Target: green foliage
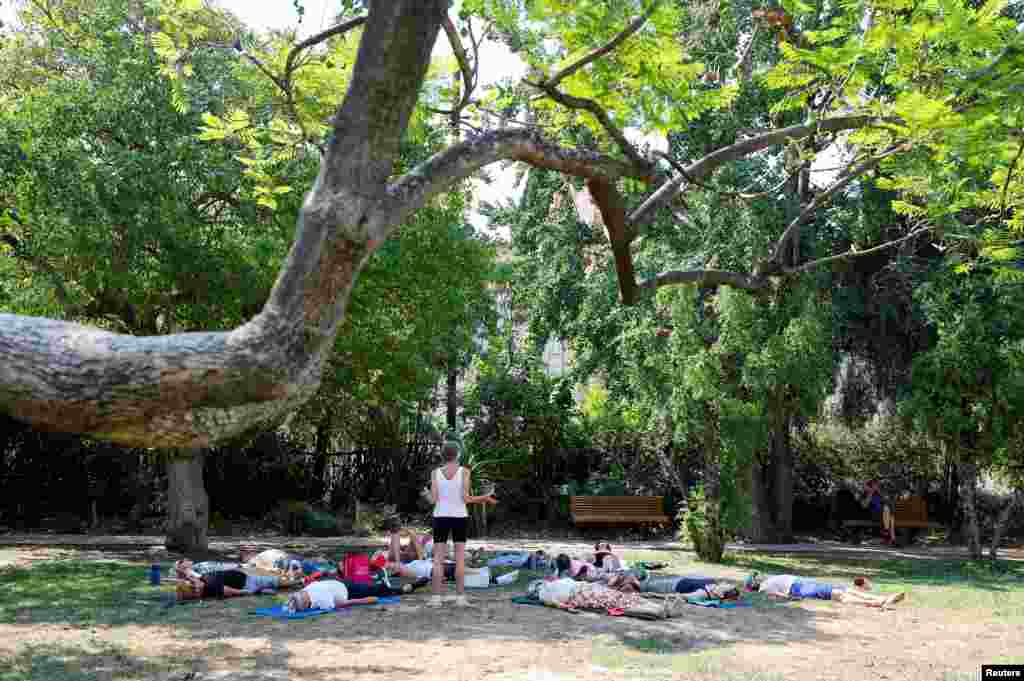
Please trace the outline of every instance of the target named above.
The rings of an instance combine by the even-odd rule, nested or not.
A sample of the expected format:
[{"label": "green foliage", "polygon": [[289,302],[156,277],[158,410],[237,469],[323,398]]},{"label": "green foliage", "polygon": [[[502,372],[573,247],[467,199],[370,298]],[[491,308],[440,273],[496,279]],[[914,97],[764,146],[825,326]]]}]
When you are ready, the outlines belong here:
[{"label": "green foliage", "polygon": [[[229,149],[207,148],[190,140],[201,119],[192,109],[211,106],[210,89],[219,89],[226,98],[237,89],[223,52],[209,51],[194,55],[190,80],[179,87],[162,76],[153,48],[137,31],[116,29],[126,21],[126,5],[109,0],[80,15],[68,2],[53,16],[25,13],[30,41],[21,48],[41,50],[46,56],[36,81],[8,106],[0,122],[0,146],[19,148],[19,157],[0,159],[0,206],[5,207],[5,231],[20,242],[17,261],[4,266],[21,283],[4,287],[8,308],[72,317],[130,332],[161,333],[173,328],[221,328],[238,324],[269,289],[290,236],[290,227],[260,212],[258,204],[245,198],[245,182]],[[304,182],[311,169],[292,168]],[[181,98],[198,106],[179,107]],[[59,63],[76,64],[64,70]]]},{"label": "green foliage", "polygon": [[1019,452],[1024,433],[1021,429],[1024,392],[1024,291],[1020,284],[997,277],[991,269],[979,268],[966,275],[944,273],[918,289],[918,295],[936,334],[936,345],[914,360],[911,393],[902,405],[904,414],[916,427],[941,441],[961,460],[1005,470],[1019,482],[1024,467]]},{"label": "green foliage", "polygon": [[490,351],[475,362],[476,380],[465,396],[464,414],[470,429],[465,439],[467,454],[470,460],[481,462],[488,475],[494,480],[513,479],[529,481],[532,488],[545,493],[560,478],[564,478],[568,450],[582,444],[570,382],[547,376],[538,357],[523,351],[507,362],[501,351],[502,339],[498,336],[492,342]]}]

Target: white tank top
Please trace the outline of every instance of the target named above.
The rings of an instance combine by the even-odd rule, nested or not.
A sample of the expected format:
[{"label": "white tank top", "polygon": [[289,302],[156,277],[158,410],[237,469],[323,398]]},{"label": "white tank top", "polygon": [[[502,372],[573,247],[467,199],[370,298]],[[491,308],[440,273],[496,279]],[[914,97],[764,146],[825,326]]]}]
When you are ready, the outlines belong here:
[{"label": "white tank top", "polygon": [[469,517],[464,499],[463,478],[463,469],[460,465],[455,475],[451,480],[447,479],[444,474],[444,467],[435,470],[438,492],[438,499],[433,512],[434,517],[449,517],[464,518]]}]

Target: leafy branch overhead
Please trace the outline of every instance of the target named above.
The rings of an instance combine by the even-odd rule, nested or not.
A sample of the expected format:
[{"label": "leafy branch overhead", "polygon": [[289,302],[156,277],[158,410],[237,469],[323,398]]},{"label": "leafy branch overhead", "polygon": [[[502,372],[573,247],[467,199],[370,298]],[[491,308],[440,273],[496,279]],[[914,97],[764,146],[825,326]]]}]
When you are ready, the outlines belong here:
[{"label": "leafy branch overhead", "polygon": [[[365,16],[348,5],[334,26],[299,43],[292,34],[252,35],[233,16],[197,0],[161,0],[123,19],[137,25],[138,45],[159,60],[160,72],[150,87],[170,95],[179,111],[201,105],[197,134],[211,152],[230,154],[257,209],[252,220],[271,220],[288,205],[299,214],[292,247],[260,312],[231,331],[151,336],[121,335],[45,318],[0,314],[0,407],[37,425],[146,446],[197,446],[215,442],[294,409],[316,392],[360,271],[400,225],[493,162],[519,162],[585,180],[603,218],[624,302],[635,302],[640,291],[685,282],[762,291],[771,278],[794,276],[810,267],[901,243],[912,233],[816,260],[800,250],[801,235],[816,228],[826,203],[872,179],[899,195],[893,208],[913,219],[914,234],[949,233],[965,212],[981,213],[994,239],[1022,229],[1024,190],[1020,166],[1024,60],[1017,23],[1001,2],[920,4],[883,0],[870,8],[844,4],[824,19],[802,3],[787,3],[784,15],[666,1],[464,0],[456,18],[445,0],[397,0],[369,3]],[[749,189],[730,184],[735,167],[769,154],[792,176],[800,205],[799,214],[780,221],[773,244],[733,267],[650,272],[636,253],[639,239],[669,238],[703,218],[689,209],[696,196],[736,200]],[[41,35],[3,42],[5,70],[36,39],[95,45],[102,16],[80,12],[75,23],[67,15],[36,16]],[[690,138],[696,122],[745,104],[760,90],[783,92],[753,132],[719,130],[710,151]],[[480,89],[490,68],[482,45],[495,35],[527,64],[527,79]],[[471,133],[426,160],[410,157],[404,141],[434,134],[429,121],[438,114]],[[216,54],[234,59],[228,68],[260,95],[257,102],[218,89],[224,84],[198,78],[198,64]],[[694,23],[698,12],[707,26],[725,20],[744,26],[744,43],[703,51],[701,40],[712,39]],[[277,169],[309,158],[319,163],[319,173],[301,204]],[[669,164],[629,140],[637,133],[674,139]],[[816,191],[806,179],[823,157],[842,168],[831,186]],[[454,57],[433,62],[434,46],[443,30]],[[0,110],[16,106],[18,95],[0,91]],[[21,199],[0,188],[0,200],[13,206]],[[28,3],[30,14],[50,5]],[[69,61],[63,68],[95,68]],[[123,217],[138,221],[142,208]],[[459,96],[451,98],[454,73]]]}]

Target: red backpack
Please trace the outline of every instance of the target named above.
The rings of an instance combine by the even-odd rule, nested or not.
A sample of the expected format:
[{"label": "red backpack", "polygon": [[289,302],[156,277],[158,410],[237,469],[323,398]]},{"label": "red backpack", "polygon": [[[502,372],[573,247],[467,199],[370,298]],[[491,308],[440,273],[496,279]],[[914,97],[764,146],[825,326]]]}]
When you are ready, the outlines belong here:
[{"label": "red backpack", "polygon": [[363,553],[346,554],[344,562],[344,578],[349,581],[367,584],[371,583],[369,555]]}]

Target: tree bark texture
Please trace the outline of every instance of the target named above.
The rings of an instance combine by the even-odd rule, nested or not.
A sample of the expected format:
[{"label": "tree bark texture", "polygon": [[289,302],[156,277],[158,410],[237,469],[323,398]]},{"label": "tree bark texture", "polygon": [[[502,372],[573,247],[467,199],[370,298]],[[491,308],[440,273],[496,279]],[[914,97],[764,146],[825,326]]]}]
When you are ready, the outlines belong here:
[{"label": "tree bark texture", "polygon": [[183,450],[172,460],[167,463],[168,489],[168,512],[166,532],[166,547],[170,550],[188,554],[208,550],[209,501],[205,488],[203,477],[205,455],[202,450]]},{"label": "tree bark texture", "polygon": [[1022,493],[1019,489],[1014,491],[1009,500],[1000,512],[993,525],[993,534],[990,545],[989,558],[993,561],[997,559],[999,544],[1005,531],[1008,522],[1013,513],[1020,504],[1022,500]]},{"label": "tree bark texture", "polygon": [[771,460],[765,462],[755,456],[749,470],[750,485],[751,515],[749,530],[751,543],[775,543],[776,533],[772,506],[774,500],[772,466]]},{"label": "tree bark texture", "polygon": [[453,362],[449,362],[447,374],[446,393],[446,419],[447,427],[451,433],[455,433],[457,429],[457,393],[458,371]]},{"label": "tree bark texture", "polygon": [[705,531],[700,559],[710,562],[721,562],[724,551],[724,534],[721,522],[721,442],[719,416],[717,406],[707,401],[704,406],[704,454],[703,481],[705,500]]},{"label": "tree bark texture", "polygon": [[750,538],[753,543],[779,543],[791,541],[793,533],[793,478],[794,458],[789,430],[792,424],[792,417],[786,417],[779,422],[770,435],[769,447],[766,458],[755,457],[750,469],[750,487],[751,509]]},{"label": "tree bark texture", "polygon": [[787,416],[771,435],[774,470],[775,475],[773,489],[774,494],[775,530],[775,540],[785,544],[793,539],[793,515],[794,457],[790,434],[790,430],[792,423],[792,416]]},{"label": "tree bark texture", "polygon": [[977,560],[982,558],[982,551],[980,535],[980,528],[977,515],[976,498],[978,471],[975,463],[960,464],[961,497],[963,505],[967,544],[970,557]]},{"label": "tree bark texture", "polygon": [[[513,160],[583,178],[598,188],[602,213],[615,219],[610,224],[623,299],[629,301],[636,290],[689,281],[719,282],[760,291],[766,284],[765,274],[670,272],[643,283],[634,282],[628,245],[688,183],[701,181],[721,166],[768,148],[811,136],[859,128],[877,121],[871,116],[837,117],[765,132],[714,151],[670,177],[643,164],[586,150],[562,148],[532,128],[489,131],[454,144],[399,177],[392,177],[401,142],[418,99],[434,45],[450,4],[447,0],[392,0],[370,2],[348,88],[333,118],[334,127],[318,175],[299,212],[294,242],[266,304],[254,318],[232,332],[185,333],[146,337],[115,334],[67,322],[0,313],[0,409],[41,429],[81,433],[135,447],[202,448],[282,418],[315,394],[359,271],[395,228],[434,197],[494,161]],[[632,214],[626,216],[614,181],[628,177],[660,185]]]}]

